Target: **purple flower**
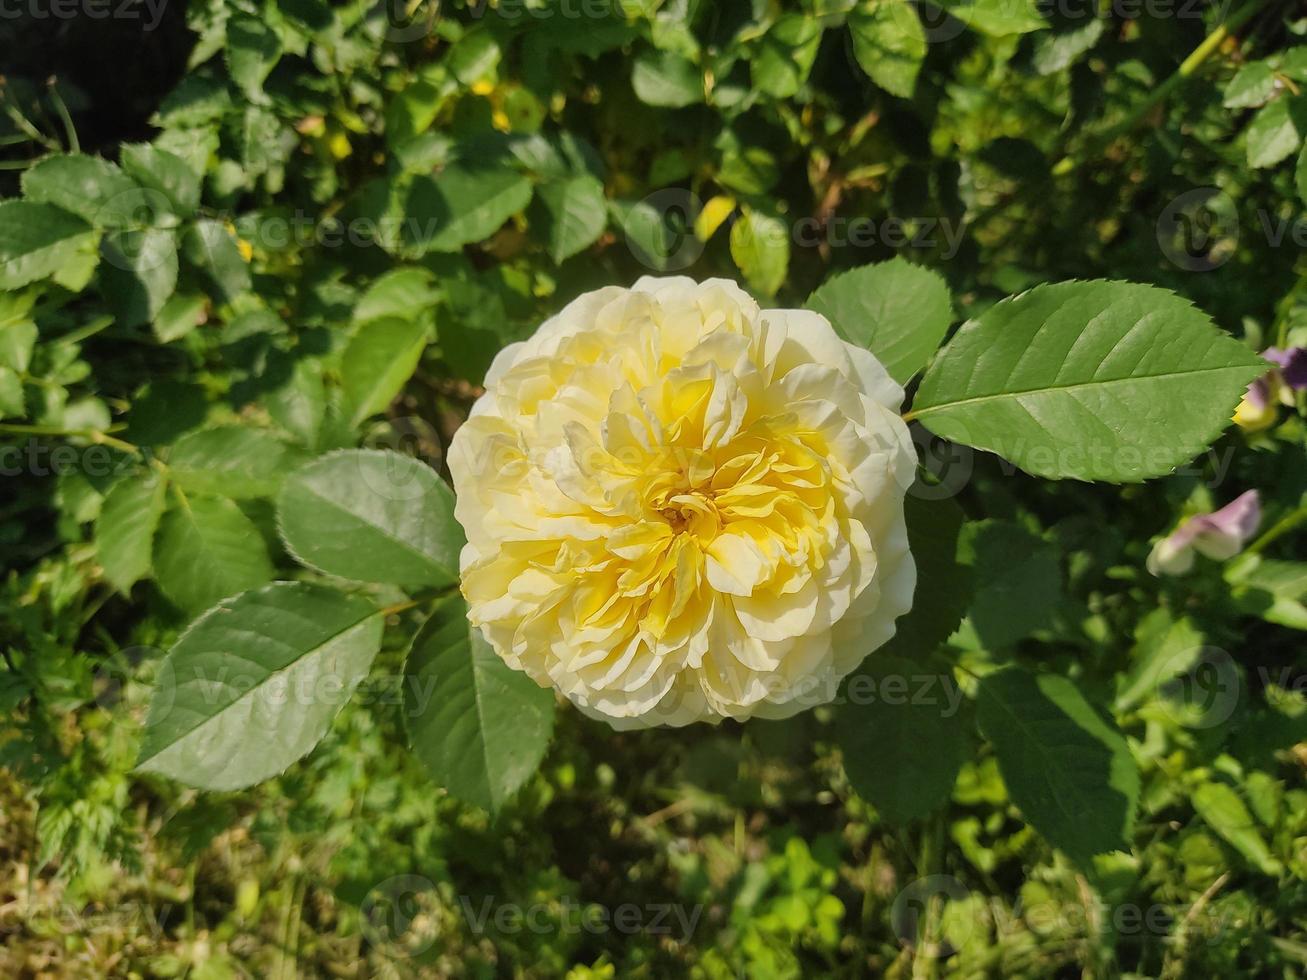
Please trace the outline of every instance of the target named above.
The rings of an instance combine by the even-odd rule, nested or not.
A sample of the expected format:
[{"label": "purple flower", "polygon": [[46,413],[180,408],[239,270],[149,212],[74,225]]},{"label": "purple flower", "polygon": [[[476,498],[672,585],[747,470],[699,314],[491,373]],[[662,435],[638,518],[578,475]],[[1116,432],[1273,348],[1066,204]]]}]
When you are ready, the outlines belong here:
[{"label": "purple flower", "polygon": [[1183,522],[1168,535],[1157,542],[1147,559],[1148,570],[1154,575],[1184,575],[1193,568],[1195,550],[1216,561],[1225,561],[1237,554],[1256,530],[1261,520],[1259,491],[1249,490],[1215,512],[1196,515]]},{"label": "purple flower", "polygon": [[1307,348],[1295,347],[1284,349],[1272,347],[1263,351],[1262,356],[1278,366],[1283,382],[1294,391],[1307,388]]},{"label": "purple flower", "polygon": [[1293,405],[1293,392],[1307,388],[1307,348],[1295,347],[1285,349],[1270,347],[1262,352],[1261,356],[1276,366],[1249,385],[1244,400],[1252,411],[1244,413],[1251,417],[1266,412],[1277,399],[1288,405]]}]

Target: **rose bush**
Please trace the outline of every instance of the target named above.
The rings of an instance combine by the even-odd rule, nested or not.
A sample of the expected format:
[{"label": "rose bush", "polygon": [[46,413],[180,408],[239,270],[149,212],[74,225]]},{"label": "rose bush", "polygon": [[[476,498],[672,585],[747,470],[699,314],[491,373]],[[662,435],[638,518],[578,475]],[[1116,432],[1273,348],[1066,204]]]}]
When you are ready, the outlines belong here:
[{"label": "rose bush", "polygon": [[800,3],[226,0],[128,4],[30,4],[0,22],[0,780],[0,976],[282,976],[803,977],[1300,976],[1306,963],[1307,714],[1301,641],[1307,622],[1307,277],[1303,269],[1307,23],[1294,3],[1069,4],[882,0]]},{"label": "rose bush", "polygon": [[458,518],[468,536],[460,564],[471,619],[506,662],[618,727],[784,716],[833,698],[840,680],[894,633],[894,620],[910,607],[916,578],[903,515],[903,496],[913,477],[916,452],[898,411],[904,393],[873,355],[840,339],[824,316],[804,310],[765,310],[731,281],[644,278],[628,290],[612,286],[576,298],[528,340],[506,347],[486,375],[486,390],[449,449]]}]

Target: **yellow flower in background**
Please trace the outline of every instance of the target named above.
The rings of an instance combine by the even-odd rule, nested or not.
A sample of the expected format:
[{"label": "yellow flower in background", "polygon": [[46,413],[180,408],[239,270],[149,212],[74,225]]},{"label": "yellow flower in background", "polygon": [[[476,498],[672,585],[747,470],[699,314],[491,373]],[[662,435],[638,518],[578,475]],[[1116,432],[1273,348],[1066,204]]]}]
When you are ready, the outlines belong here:
[{"label": "yellow flower in background", "polygon": [[644,278],[631,289],[609,287],[579,297],[528,339],[503,350],[487,374],[486,391],[452,441],[449,462],[457,494],[456,515],[468,534],[460,565],[470,618],[506,663],[565,695],[585,712],[623,728],[790,715],[833,698],[839,680],[894,634],[896,619],[911,607],[916,575],[903,518],[903,498],[916,467],[912,443],[898,412],[903,392],[870,353],[841,341],[823,316],[800,310],[763,310],[732,281]]},{"label": "yellow flower in background", "polygon": [[1270,428],[1278,421],[1279,411],[1276,402],[1250,396],[1246,394],[1237,407],[1233,417],[1234,423],[1247,432],[1257,432]]},{"label": "yellow flower in background", "polygon": [[1307,388],[1307,348],[1299,347],[1280,348],[1268,347],[1261,354],[1273,367],[1262,376],[1249,385],[1233,417],[1233,421],[1247,432],[1256,432],[1272,427],[1279,419],[1278,405],[1294,407],[1298,392]]}]

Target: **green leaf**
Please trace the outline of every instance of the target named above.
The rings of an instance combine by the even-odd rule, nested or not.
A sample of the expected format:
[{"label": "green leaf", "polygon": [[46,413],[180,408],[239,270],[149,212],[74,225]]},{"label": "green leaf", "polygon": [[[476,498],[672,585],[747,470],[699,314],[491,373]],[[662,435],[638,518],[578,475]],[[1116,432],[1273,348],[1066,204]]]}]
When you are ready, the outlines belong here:
[{"label": "green leaf", "polygon": [[228,301],[250,289],[251,283],[249,267],[241,255],[235,239],[221,222],[209,219],[200,219],[188,228],[183,238],[183,250],[188,260],[206,274],[217,289],[221,300]]},{"label": "green leaf", "polygon": [[1307,205],[1307,145],[1305,145],[1299,156],[1295,168],[1295,185],[1300,201]]},{"label": "green leaf", "polygon": [[959,772],[968,755],[967,727],[963,710],[965,698],[950,672],[929,667],[923,660],[886,656],[879,650],[844,684],[843,700],[834,713],[835,734],[842,753],[845,770],[854,789],[892,823],[900,824],[924,817],[948,801]]},{"label": "green leaf", "polygon": [[854,56],[859,65],[876,84],[892,94],[905,98],[911,97],[926,51],[925,34],[914,7],[905,0],[867,0],[849,15],[848,24],[852,35]]},{"label": "green leaf", "polygon": [[1203,450],[1227,424],[1248,383],[1265,371],[1265,362],[1214,327],[1210,320],[1186,301],[1163,289],[1134,283],[1095,281],[1044,285],[997,304],[961,328],[927,370],[909,415],[943,438],[995,452],[1037,476],[1130,482],[1164,474]]},{"label": "green leaf", "polygon": [[987,520],[968,524],[960,540],[959,551],[963,561],[973,568],[975,590],[968,612],[968,621],[982,646],[991,650],[1006,648],[1050,624],[1062,595],[1062,575],[1056,546],[1015,524],[997,520]]},{"label": "green leaf", "polygon": [[1002,37],[1014,34],[1023,34],[1047,28],[1049,23],[1039,14],[1037,0],[933,0],[936,4],[971,29],[992,37]]},{"label": "green leaf", "polygon": [[806,304],[807,308],[825,316],[845,340],[867,349],[877,357],[896,381],[904,385],[924,367],[941,342],[953,318],[950,293],[942,277],[932,271],[897,257],[887,262],[865,266],[832,277],[811,295]]},{"label": "green leaf", "polygon": [[675,268],[684,268],[686,258],[693,260],[703,250],[692,229],[694,214],[673,206],[659,206],[647,199],[638,201],[614,201],[611,206],[616,220],[621,226],[628,248],[637,261],[648,268],[660,272]]},{"label": "green leaf", "polygon": [[1276,165],[1298,150],[1307,131],[1307,100],[1287,95],[1277,99],[1258,111],[1253,117],[1246,130],[1247,161],[1250,167],[1263,168]]},{"label": "green leaf", "polygon": [[1191,795],[1194,808],[1202,819],[1255,867],[1267,875],[1278,876],[1284,871],[1283,865],[1271,853],[1244,801],[1233,788],[1221,782],[1206,782]]},{"label": "green leaf", "polygon": [[1223,105],[1227,108],[1250,108],[1263,105],[1274,96],[1276,89],[1274,72],[1266,61],[1256,61],[1241,67],[1227,85],[1224,91]]},{"label": "green leaf", "polygon": [[115,228],[152,223],[158,210],[151,206],[150,194],[117,166],[100,158],[81,154],[64,154],[47,157],[27,170],[22,177],[23,194],[30,201],[48,203],[80,216],[97,227]]},{"label": "green leaf", "polygon": [[162,306],[153,322],[154,334],[160,343],[169,343],[185,336],[197,327],[205,317],[207,305],[207,298],[202,293],[175,293]]},{"label": "green leaf", "polygon": [[459,574],[459,552],[464,542],[462,530],[453,515],[453,493],[430,467],[410,457],[389,451],[343,450],[320,457],[290,475],[278,497],[278,518],[285,545],[300,562],[330,574],[358,581],[439,587],[457,583]]},{"label": "green leaf", "polygon": [[716,176],[717,183],[747,197],[765,195],[780,179],[780,168],[774,154],[761,146],[741,145],[732,138],[723,150],[721,165]]},{"label": "green leaf", "polygon": [[538,686],[526,674],[508,667],[468,621],[464,599],[455,595],[437,607],[414,639],[407,662],[405,692],[407,726],[412,750],[438,783],[459,799],[496,814],[537,769],[547,748],[553,728],[555,701],[552,690]]},{"label": "green leaf", "polygon": [[0,289],[15,289],[37,280],[53,276],[55,281],[74,291],[80,290],[90,278],[98,257],[99,234],[80,218],[53,205],[20,200],[0,201]]},{"label": "green leaf", "polygon": [[967,744],[963,697],[950,673],[930,666],[932,653],[951,635],[965,613],[972,588],[971,568],[958,560],[958,543],[963,524],[962,510],[951,500],[922,500],[920,487],[905,498],[905,519],[918,576],[912,609],[897,621],[895,635],[879,650],[872,653],[841,687],[842,702],[835,712],[835,732],[843,752],[845,768],[856,791],[891,821],[902,823],[924,816],[947,800],[965,757]]},{"label": "green leaf", "polygon": [[782,15],[761,40],[749,63],[753,88],[779,99],[792,98],[807,80],[817,54],[824,29],[822,19],[798,13]]},{"label": "green leaf", "polygon": [[954,633],[968,609],[974,589],[973,569],[960,558],[959,545],[965,519],[961,508],[951,499],[933,500],[923,499],[911,490],[904,503],[910,550],[917,568],[917,581],[912,608],[896,621],[896,633],[883,649],[884,654],[920,660],[929,656]]},{"label": "green leaf", "polygon": [[1152,611],[1139,622],[1135,634],[1135,642],[1131,655],[1132,665],[1127,675],[1119,678],[1114,707],[1117,712],[1129,710],[1152,694],[1156,694],[1165,682],[1190,670],[1202,655],[1205,637],[1188,616],[1176,618],[1164,607]]},{"label": "green leaf", "polygon": [[198,72],[184,75],[179,84],[164,97],[150,123],[165,130],[159,140],[173,139],[192,147],[197,142],[196,135],[202,132],[205,124],[216,122],[232,108],[232,97],[224,80],[211,74]]},{"label": "green leaf", "polygon": [[787,274],[790,254],[790,244],[787,225],[777,217],[746,207],[742,208],[742,215],[732,225],[730,235],[730,253],[751,287],[767,296],[773,296],[783,283]]},{"label": "green leaf", "polygon": [[121,325],[129,327],[151,322],[160,314],[176,286],[178,275],[178,255],[175,232],[167,229],[146,229],[109,232],[103,240],[101,248],[103,260],[100,269],[105,297]]},{"label": "green leaf", "polygon": [[532,186],[527,178],[513,170],[457,163],[449,165],[435,177],[421,176],[413,180],[408,193],[404,225],[403,242],[420,253],[457,251],[467,244],[483,241],[495,233],[509,218],[525,209],[532,197]]},{"label": "green leaf", "polygon": [[1032,65],[1040,75],[1050,75],[1064,70],[1080,60],[1082,56],[1095,47],[1105,32],[1108,21],[1105,17],[1094,16],[1082,19],[1056,20],[1053,31],[1039,35],[1034,41],[1031,59]]},{"label": "green leaf", "polygon": [[308,583],[279,582],[227,599],[195,621],[174,645],[160,667],[143,735],[137,771],[161,774],[196,788],[226,791],[244,788],[276,775],[310,752],[328,731],[335,716],[367,674],[381,641],[384,617],[368,599]]},{"label": "green leaf", "polygon": [[31,314],[36,297],[35,290],[22,293],[0,294],[0,365],[8,367],[17,372],[27,372],[30,366],[32,353],[39,333],[37,325]]},{"label": "green leaf", "polygon": [[169,475],[174,482],[189,492],[210,493],[235,499],[274,496],[281,485],[286,474],[301,462],[302,454],[271,432],[246,425],[228,425],[193,431],[181,437],[171,449],[167,458]]},{"label": "green leaf", "polygon": [[1018,668],[1006,668],[985,676],[979,684],[977,718],[981,731],[993,746],[1010,798],[1039,833],[1083,867],[1097,854],[1129,848],[1140,790],[1139,773],[1123,736],[1092,707],[1068,678],[1049,674],[1034,674]]},{"label": "green leaf", "polygon": [[465,85],[469,86],[494,72],[502,57],[501,49],[493,34],[486,30],[474,30],[464,35],[451,47],[447,56],[446,66],[452,75]]},{"label": "green leaf", "polygon": [[1301,83],[1307,83],[1307,46],[1295,45],[1284,50],[1278,61],[1276,68],[1277,72],[1289,79]]},{"label": "green leaf", "polygon": [[585,249],[600,236],[607,224],[607,206],[602,182],[587,173],[566,179],[547,183],[539,188],[536,198],[545,213],[545,241],[551,258],[557,264]]},{"label": "green leaf", "polygon": [[154,537],[164,510],[166,485],[155,473],[128,476],[115,485],[106,496],[95,525],[95,538],[98,560],[103,569],[105,579],[124,595],[128,594],[135,583],[150,573]]},{"label": "green leaf", "polygon": [[9,717],[14,710],[29,696],[30,690],[29,685],[21,675],[10,672],[6,666],[0,665],[0,717]]},{"label": "green leaf", "polygon": [[1246,613],[1287,628],[1307,630],[1307,563],[1257,558],[1250,562],[1230,563],[1226,568],[1226,577],[1232,587],[1232,594],[1237,608]]},{"label": "green leaf", "polygon": [[254,523],[231,500],[215,496],[191,495],[164,514],[155,540],[154,567],[158,586],[168,598],[183,610],[194,613],[206,608],[219,600],[264,583],[273,578],[273,567],[263,539]]},{"label": "green leaf", "polygon": [[704,85],[702,73],[692,61],[672,51],[654,50],[644,50],[635,58],[632,68],[631,78],[632,86],[638,98],[647,105],[674,108],[682,107],[702,102],[704,98]]},{"label": "green leaf", "polygon": [[0,366],[0,419],[7,418],[19,418],[24,417],[26,410],[26,402],[22,380],[18,372],[8,366]]},{"label": "green leaf", "polygon": [[351,339],[343,354],[341,368],[344,411],[353,426],[367,417],[384,411],[413,374],[429,339],[429,329],[424,322],[394,317],[387,317],[364,323]]},{"label": "green leaf", "polygon": [[416,314],[428,310],[439,300],[432,284],[432,275],[429,270],[419,267],[402,267],[393,270],[375,279],[359,300],[354,309],[353,318],[357,324],[389,317],[399,317],[411,320],[417,318]]},{"label": "green leaf", "polygon": [[286,383],[265,396],[265,407],[274,421],[303,444],[312,448],[317,446],[327,406],[322,366],[318,361],[307,358],[295,359]]},{"label": "green leaf", "polygon": [[230,77],[250,100],[256,102],[268,101],[263,91],[263,84],[281,56],[281,44],[277,34],[271,25],[258,18],[237,15],[228,22],[226,30],[227,40],[225,56]]},{"label": "green leaf", "polygon": [[191,215],[200,203],[201,179],[184,159],[171,152],[149,144],[124,144],[120,151],[120,159],[123,170],[143,186],[163,194],[176,214],[183,217]]}]

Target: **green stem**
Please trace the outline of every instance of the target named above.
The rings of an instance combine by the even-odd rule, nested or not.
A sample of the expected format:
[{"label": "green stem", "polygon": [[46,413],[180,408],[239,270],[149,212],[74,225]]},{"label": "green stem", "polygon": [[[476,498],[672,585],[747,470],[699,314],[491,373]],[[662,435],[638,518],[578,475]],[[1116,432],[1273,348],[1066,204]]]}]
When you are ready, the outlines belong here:
[{"label": "green stem", "polygon": [[52,101],[66,133],[70,152],[75,153],[80,152],[80,144],[68,109],[58,90],[55,78],[51,77],[48,82],[48,87]]},{"label": "green stem", "polygon": [[408,600],[403,602],[395,603],[380,610],[380,615],[387,616],[405,611],[421,604],[418,600]]},{"label": "green stem", "polygon": [[1297,269],[1298,277],[1294,284],[1277,305],[1272,331],[1275,337],[1275,346],[1283,348],[1288,346],[1288,335],[1292,313],[1307,290],[1307,263],[1299,262]]},{"label": "green stem", "polygon": [[[1269,0],[1250,0],[1214,28],[1194,50],[1186,57],[1177,70],[1160,85],[1123,121],[1107,130],[1093,141],[1104,148],[1116,139],[1140,125],[1146,116],[1199,71],[1208,59],[1234,31],[1267,5]],[[1070,173],[1084,161],[1068,155],[1056,163],[1052,169],[1054,176]]]},{"label": "green stem", "polygon": [[0,433],[67,438],[82,438],[136,455],[144,455],[140,447],[99,430],[89,430],[67,429],[55,426],[3,423],[0,427]]},{"label": "green stem", "polygon": [[[928,895],[922,923],[916,938],[911,967],[911,980],[932,980],[936,975],[939,948],[938,937],[943,901],[943,897],[932,889]],[[917,872],[924,878],[939,873],[944,845],[945,827],[943,816],[936,814],[928,819],[922,830],[921,848]]]},{"label": "green stem", "polygon": [[[49,150],[57,152],[60,148],[57,141],[53,140],[38,130],[16,106],[5,101],[4,106],[4,112],[14,123],[31,141],[35,142]],[[3,100],[3,93],[0,93],[0,100]]]},{"label": "green stem", "polygon": [[61,345],[66,345],[80,342],[106,329],[114,323],[114,317],[105,315],[91,320],[86,324],[55,339],[54,343]]},{"label": "green stem", "polygon": [[1258,554],[1273,542],[1296,528],[1307,521],[1307,505],[1302,505],[1281,519],[1266,531],[1244,550],[1244,554]]}]

